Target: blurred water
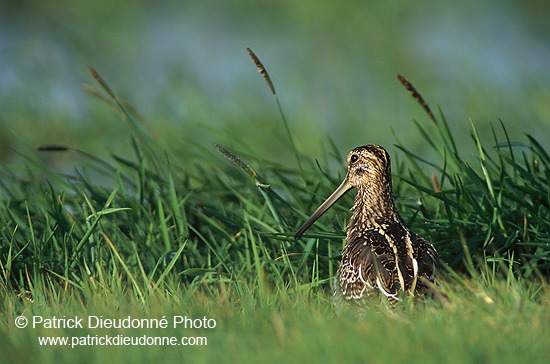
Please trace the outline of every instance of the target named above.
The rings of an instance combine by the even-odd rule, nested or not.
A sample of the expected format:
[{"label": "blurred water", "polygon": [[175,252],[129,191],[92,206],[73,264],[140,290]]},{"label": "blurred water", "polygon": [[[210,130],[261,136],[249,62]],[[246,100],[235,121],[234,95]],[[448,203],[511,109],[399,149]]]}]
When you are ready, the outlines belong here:
[{"label": "blurred water", "polygon": [[[411,119],[426,120],[425,115],[393,77],[396,70],[411,80],[434,109],[441,106],[454,130],[466,139],[471,117],[484,133],[502,118],[514,139],[522,140],[524,132],[536,135],[544,145],[550,144],[550,75],[548,71],[550,52],[549,26],[533,20],[533,11],[517,2],[467,1],[460,4],[441,4],[435,0],[413,5],[403,1],[335,4],[331,2],[255,2],[242,0],[229,3],[220,1],[143,3],[122,2],[115,4],[104,2],[78,6],[70,2],[62,2],[55,7],[31,2],[3,7],[0,21],[0,128],[16,130],[20,137],[50,143],[71,138],[63,134],[72,128],[94,128],[96,101],[80,89],[83,82],[92,83],[85,71],[86,66],[95,66],[120,94],[131,101],[154,122],[173,123],[174,130],[186,130],[187,137],[211,142],[249,144],[248,151],[265,148],[267,153],[281,148],[284,135],[273,99],[246,53],[245,46],[252,47],[268,68],[292,128],[303,149],[315,154],[319,153],[319,143],[329,136],[344,150],[365,143],[393,144],[392,128],[401,141],[418,149],[424,148]],[[37,127],[21,132],[13,122],[18,118]]]}]

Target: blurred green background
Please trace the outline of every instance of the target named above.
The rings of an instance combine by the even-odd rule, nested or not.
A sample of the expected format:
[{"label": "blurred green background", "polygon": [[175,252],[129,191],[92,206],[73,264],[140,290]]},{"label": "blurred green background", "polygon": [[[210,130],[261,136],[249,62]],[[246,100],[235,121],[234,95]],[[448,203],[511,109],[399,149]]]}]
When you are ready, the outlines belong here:
[{"label": "blurred green background", "polygon": [[14,147],[56,143],[64,144],[103,156],[110,152],[124,153],[128,145],[128,127],[111,109],[83,90],[82,83],[94,84],[85,67],[92,65],[121,97],[133,104],[150,123],[161,146],[191,154],[201,146],[212,149],[215,142],[285,164],[294,164],[275,101],[244,49],[250,46],[267,67],[300,150],[314,158],[322,153],[330,136],[343,153],[356,146],[371,143],[391,146],[397,139],[417,153],[429,153],[412,120],[430,123],[424,113],[393,76],[398,71],[412,82],[435,111],[441,106],[458,141],[473,151],[469,135],[469,117],[474,121],[483,139],[492,140],[491,126],[500,132],[499,119],[504,122],[513,141],[525,141],[524,132],[534,135],[547,149],[550,142],[550,3],[546,1],[493,0],[453,2],[388,0],[364,1],[289,0],[277,1],[224,0],[178,1],[13,1],[2,0],[0,10],[0,162],[14,162]]}]

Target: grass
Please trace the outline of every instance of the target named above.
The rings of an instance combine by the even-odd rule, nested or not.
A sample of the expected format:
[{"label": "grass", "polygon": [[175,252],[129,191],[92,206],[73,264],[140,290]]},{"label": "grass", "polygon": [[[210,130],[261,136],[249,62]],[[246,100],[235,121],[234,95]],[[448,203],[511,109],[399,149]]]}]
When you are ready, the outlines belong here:
[{"label": "grass", "polygon": [[[70,146],[42,146],[38,152],[21,150],[25,165],[2,166],[0,184],[0,349],[13,361],[122,361],[147,362],[161,358],[192,361],[249,362],[303,362],[311,358],[321,362],[363,361],[382,362],[542,362],[550,356],[550,299],[548,281],[550,270],[549,200],[550,156],[534,138],[527,135],[525,144],[512,141],[503,124],[486,143],[471,122],[474,156],[462,155],[464,148],[457,146],[442,112],[428,126],[416,121],[420,133],[437,154],[438,160],[425,160],[399,143],[390,152],[394,158],[394,189],[399,209],[410,227],[434,243],[444,263],[434,295],[423,301],[409,300],[392,310],[373,301],[365,320],[334,316],[329,284],[337,266],[352,197],[348,196],[321,219],[302,240],[292,238],[297,227],[340,181],[327,167],[330,163],[343,161],[342,152],[335,148],[315,162],[300,153],[294,141],[288,140],[298,161],[298,169],[221,146],[209,148],[188,142],[197,157],[182,159],[174,151],[162,150],[131,106],[121,100],[96,71],[90,71],[100,88],[89,91],[113,107],[128,122],[133,158],[113,154],[108,161]],[[15,328],[14,321],[20,315],[44,317],[166,318],[171,323],[174,316],[215,319],[215,329],[160,328]],[[88,346],[72,349],[65,346],[39,346],[38,336],[84,337],[88,335],[163,336],[202,336],[208,339],[208,346],[179,347],[161,346]],[[69,175],[52,172],[38,156],[42,153],[70,153],[85,160]],[[406,88],[421,100],[411,84]],[[285,129],[291,131],[281,111]]]}]

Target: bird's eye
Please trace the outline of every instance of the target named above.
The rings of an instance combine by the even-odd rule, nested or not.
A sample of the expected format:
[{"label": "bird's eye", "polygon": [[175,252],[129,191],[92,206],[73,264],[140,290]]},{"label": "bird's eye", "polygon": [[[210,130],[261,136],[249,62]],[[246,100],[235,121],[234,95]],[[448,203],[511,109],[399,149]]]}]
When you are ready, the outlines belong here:
[{"label": "bird's eye", "polygon": [[353,154],[350,158],[350,162],[353,163],[358,162],[356,161],[360,158],[355,154]]}]

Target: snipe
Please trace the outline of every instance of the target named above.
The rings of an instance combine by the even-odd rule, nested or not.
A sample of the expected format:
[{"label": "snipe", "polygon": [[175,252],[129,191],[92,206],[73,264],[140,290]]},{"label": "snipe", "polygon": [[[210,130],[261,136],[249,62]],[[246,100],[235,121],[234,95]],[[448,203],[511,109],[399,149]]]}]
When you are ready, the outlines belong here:
[{"label": "snipe", "polygon": [[294,237],[299,238],[308,228],[342,196],[354,187],[358,190],[352,209],[353,213],[347,227],[346,243],[342,253],[342,260],[336,273],[333,286],[334,295],[337,302],[343,300],[358,302],[379,291],[392,302],[397,301],[401,292],[408,294],[421,294],[427,290],[426,281],[432,281],[438,260],[437,253],[433,245],[409,230],[396,210],[392,195],[391,164],[389,155],[383,147],[372,145],[354,148],[347,156],[348,170],[345,180],[299,229]]}]

